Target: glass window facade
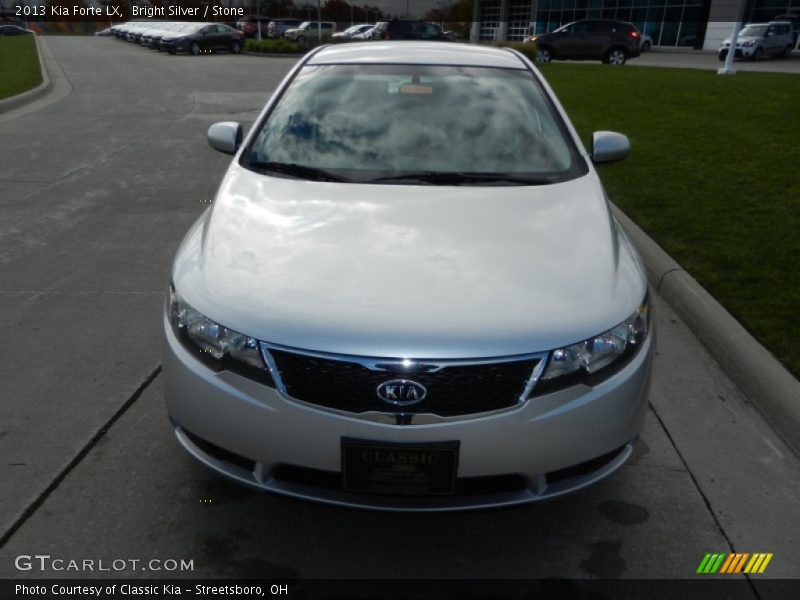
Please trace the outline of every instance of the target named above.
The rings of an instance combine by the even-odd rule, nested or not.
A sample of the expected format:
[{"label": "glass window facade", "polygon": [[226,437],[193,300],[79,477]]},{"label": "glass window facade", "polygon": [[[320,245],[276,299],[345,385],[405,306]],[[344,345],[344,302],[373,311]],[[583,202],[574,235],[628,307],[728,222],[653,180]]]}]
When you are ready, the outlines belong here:
[{"label": "glass window facade", "polygon": [[501,7],[500,0],[486,0],[480,3],[480,18],[479,41],[493,41],[498,39],[501,11]]},{"label": "glass window facade", "polygon": [[531,0],[510,0],[508,23],[507,39],[511,41],[521,42],[528,33],[532,20],[532,7]]},{"label": "glass window facade", "polygon": [[767,22],[780,15],[788,15],[795,14],[800,18],[800,0],[750,0],[746,9],[745,15],[748,22]]}]

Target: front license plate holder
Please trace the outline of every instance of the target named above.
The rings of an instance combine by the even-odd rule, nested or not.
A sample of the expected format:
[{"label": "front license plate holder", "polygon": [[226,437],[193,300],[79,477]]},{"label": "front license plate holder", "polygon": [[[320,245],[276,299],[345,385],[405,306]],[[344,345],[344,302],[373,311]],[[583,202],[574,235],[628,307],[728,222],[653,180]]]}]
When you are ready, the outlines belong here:
[{"label": "front license plate holder", "polygon": [[452,495],[455,490],[460,442],[454,441],[424,443],[390,444],[351,438],[341,438],[342,477],[344,490],[350,492],[410,496],[435,496]]}]

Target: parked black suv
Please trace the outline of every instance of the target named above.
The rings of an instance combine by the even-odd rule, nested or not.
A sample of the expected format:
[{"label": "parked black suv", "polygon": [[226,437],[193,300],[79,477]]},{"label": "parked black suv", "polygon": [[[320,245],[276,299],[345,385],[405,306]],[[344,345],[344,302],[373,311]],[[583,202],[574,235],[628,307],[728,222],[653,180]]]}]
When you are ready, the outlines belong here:
[{"label": "parked black suv", "polygon": [[584,19],[567,24],[553,32],[531,37],[530,41],[536,44],[539,62],[548,62],[553,59],[600,60],[608,64],[622,65],[630,58],[634,58],[640,55],[640,45],[641,34],[632,23],[606,19]]},{"label": "parked black suv", "polygon": [[424,21],[415,21],[395,19],[391,21],[378,22],[373,30],[373,39],[378,40],[428,40],[449,41],[448,37],[444,35],[441,29],[438,25]]}]

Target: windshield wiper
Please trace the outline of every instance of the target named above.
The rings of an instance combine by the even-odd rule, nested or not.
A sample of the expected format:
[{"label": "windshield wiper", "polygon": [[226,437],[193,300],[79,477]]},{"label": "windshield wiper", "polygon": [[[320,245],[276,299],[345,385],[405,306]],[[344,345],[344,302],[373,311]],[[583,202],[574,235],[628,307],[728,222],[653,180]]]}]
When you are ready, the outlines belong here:
[{"label": "windshield wiper", "polygon": [[266,161],[249,161],[247,166],[263,172],[272,172],[308,180],[321,181],[348,182],[352,180],[330,172],[323,169],[301,165],[294,163],[286,163]]},{"label": "windshield wiper", "polygon": [[396,181],[414,181],[436,185],[454,185],[476,183],[508,183],[518,185],[542,185],[553,183],[556,178],[551,176],[547,177],[528,177],[506,173],[482,172],[445,172],[423,171],[393,176],[380,177],[369,181],[368,183],[380,183]]}]

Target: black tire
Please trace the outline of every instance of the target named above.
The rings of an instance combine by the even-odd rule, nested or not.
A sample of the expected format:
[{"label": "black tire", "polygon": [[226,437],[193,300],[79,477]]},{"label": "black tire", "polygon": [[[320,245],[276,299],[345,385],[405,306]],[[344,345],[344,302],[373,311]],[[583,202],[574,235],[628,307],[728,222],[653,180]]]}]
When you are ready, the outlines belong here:
[{"label": "black tire", "polygon": [[302,36],[298,36],[296,40],[297,44],[301,47],[305,47],[307,43],[307,41],[306,37],[301,35]]},{"label": "black tire", "polygon": [[721,61],[725,61],[725,60],[727,56],[727,52],[719,52],[718,55],[718,60]]},{"label": "black tire", "polygon": [[201,50],[197,42],[192,42],[189,47],[189,53],[192,55],[196,56],[200,54]]},{"label": "black tire", "polygon": [[234,54],[239,54],[241,51],[241,47],[240,42],[236,41],[232,44],[231,48],[231,52]]},{"label": "black tire", "polygon": [[176,51],[174,50],[168,50],[168,53],[171,55],[175,55],[176,53]]},{"label": "black tire", "polygon": [[651,43],[649,41],[645,41],[642,45],[641,48],[641,52],[647,52],[649,51],[651,47]]},{"label": "black tire", "polygon": [[759,47],[760,48],[756,48],[752,56],[752,61],[756,62],[760,60],[763,56],[763,49]]},{"label": "black tire", "polygon": [[537,49],[536,61],[540,63],[547,63],[551,62],[553,57],[552,55],[552,51],[548,46],[544,46]]},{"label": "black tire", "polygon": [[603,59],[603,63],[615,65],[619,66],[624,65],[627,60],[628,55],[627,51],[622,48],[610,48]]},{"label": "black tire", "polygon": [[789,58],[792,49],[792,45],[787,45],[779,56],[783,59],[785,59]]}]

